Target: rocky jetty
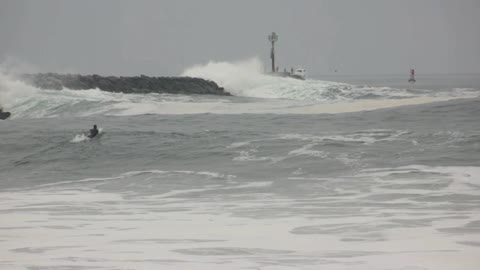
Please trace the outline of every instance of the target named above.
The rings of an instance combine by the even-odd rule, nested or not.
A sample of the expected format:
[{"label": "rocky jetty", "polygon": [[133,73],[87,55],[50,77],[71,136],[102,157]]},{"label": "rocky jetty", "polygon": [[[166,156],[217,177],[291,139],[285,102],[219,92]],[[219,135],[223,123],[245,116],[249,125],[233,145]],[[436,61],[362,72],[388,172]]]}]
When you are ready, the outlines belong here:
[{"label": "rocky jetty", "polygon": [[110,92],[133,93],[158,93],[181,94],[195,94],[218,95],[231,95],[223,89],[225,88],[220,87],[214,82],[198,78],[182,77],[151,77],[142,75],[133,77],[121,77],[111,76],[89,75],[65,74],[49,73],[40,73],[36,74],[24,74],[19,77],[27,83],[42,89],[50,89],[61,90],[65,88],[76,90],[94,89],[97,88],[101,90]]},{"label": "rocky jetty", "polygon": [[1,110],[0,108],[0,120],[4,120],[10,117],[11,115],[11,113],[9,112],[3,112],[2,108]]}]

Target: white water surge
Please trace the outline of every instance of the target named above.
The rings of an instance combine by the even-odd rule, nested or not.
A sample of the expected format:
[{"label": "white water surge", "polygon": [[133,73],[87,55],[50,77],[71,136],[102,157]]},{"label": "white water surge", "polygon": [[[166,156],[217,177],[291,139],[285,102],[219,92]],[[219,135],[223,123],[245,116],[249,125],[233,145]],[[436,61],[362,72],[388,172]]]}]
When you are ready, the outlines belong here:
[{"label": "white water surge", "polygon": [[[477,195],[479,190],[468,187],[480,177],[479,167],[444,167],[410,166],[396,168],[368,169],[353,177],[336,179],[304,177],[300,174],[289,178],[301,185],[309,185],[311,191],[301,196],[284,196],[281,182],[266,181],[245,183],[236,180],[235,176],[209,172],[181,171],[136,171],[108,178],[87,179],[40,186],[25,190],[3,192],[0,200],[2,249],[0,267],[4,269],[28,269],[34,265],[36,269],[72,269],[79,268],[138,269],[140,265],[142,269],[298,269],[393,269],[477,270],[480,239],[477,226],[480,215],[467,197]],[[157,194],[138,192],[146,188],[158,190],[163,185],[165,190]],[[450,208],[453,202],[464,204],[467,209],[455,210]],[[410,178],[412,173],[422,173],[426,176],[420,181]],[[179,180],[174,189],[166,188],[173,178]],[[194,181],[180,181],[185,176]],[[119,192],[107,192],[112,187]]]},{"label": "white water surge", "polygon": [[44,90],[33,87],[4,74],[0,74],[0,104],[7,110],[12,112],[12,118],[29,118],[71,116],[112,115],[122,116],[148,114],[198,114],[205,113],[226,114],[261,113],[284,114],[308,114],[352,112],[443,101],[458,98],[470,98],[478,96],[478,92],[470,89],[457,89],[447,92],[439,92],[427,90],[413,93],[405,89],[395,89],[387,87],[361,87],[344,83],[330,82],[311,79],[304,81],[294,79],[268,76],[262,73],[262,64],[256,59],[237,62],[213,62],[188,68],[182,75],[213,80],[236,97],[194,96],[159,94],[129,94],[105,92],[97,89],[83,90]]}]

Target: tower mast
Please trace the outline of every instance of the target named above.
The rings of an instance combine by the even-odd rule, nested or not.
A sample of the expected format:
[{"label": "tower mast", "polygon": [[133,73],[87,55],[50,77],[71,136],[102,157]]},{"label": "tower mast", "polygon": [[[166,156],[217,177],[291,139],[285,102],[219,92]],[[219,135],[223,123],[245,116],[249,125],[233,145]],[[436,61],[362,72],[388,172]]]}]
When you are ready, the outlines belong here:
[{"label": "tower mast", "polygon": [[275,49],[274,51],[275,42],[278,41],[278,36],[275,32],[271,32],[273,33],[268,36],[268,39],[271,43],[272,46],[271,49],[272,73],[276,72],[275,71]]}]

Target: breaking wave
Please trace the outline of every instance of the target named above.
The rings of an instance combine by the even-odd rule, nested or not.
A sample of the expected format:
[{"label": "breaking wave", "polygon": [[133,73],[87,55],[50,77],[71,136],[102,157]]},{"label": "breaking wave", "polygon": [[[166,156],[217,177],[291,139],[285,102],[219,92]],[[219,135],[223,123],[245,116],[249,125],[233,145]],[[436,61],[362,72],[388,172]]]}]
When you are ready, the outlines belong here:
[{"label": "breaking wave", "polygon": [[[152,94],[132,94],[105,92],[98,89],[78,90],[65,89],[59,90],[40,89],[18,80],[14,77],[0,73],[0,106],[12,113],[12,118],[38,118],[61,117],[84,117],[94,115],[136,115],[152,113],[180,114],[185,113],[184,106],[187,110],[189,105],[193,103],[200,104],[208,102],[219,103],[224,102],[223,98],[207,96],[202,97],[182,95],[150,93]],[[177,109],[175,105],[179,105]]]},{"label": "breaking wave", "polygon": [[424,91],[416,89],[414,92],[408,89],[397,89],[389,87],[381,87],[357,86],[345,83],[318,80],[314,79],[301,80],[265,75],[263,62],[256,58],[235,62],[221,62],[211,61],[203,65],[196,65],[187,69],[183,72],[182,76],[197,77],[214,81],[229,92],[236,96],[263,98],[285,99],[305,101],[312,101],[326,103],[349,101],[368,99],[404,99],[422,97],[427,97],[454,96],[463,95],[466,91],[458,89],[449,93],[433,93],[427,90]]},{"label": "breaking wave", "polygon": [[197,114],[206,113],[229,114],[258,113],[287,114],[307,114],[352,112],[443,101],[458,98],[469,98],[478,96],[478,89],[453,89],[449,91],[438,92],[429,90],[417,90],[399,89],[384,87],[357,86],[345,83],[324,81],[312,79],[302,80],[269,76],[263,73],[263,64],[256,57],[248,60],[236,62],[211,62],[189,68],[183,72],[182,76],[197,77],[214,81],[235,96],[186,95],[149,93],[137,94],[118,93],[102,91],[98,89],[78,90],[63,89],[59,90],[40,89],[25,83],[12,76],[0,73],[0,106],[11,112],[13,118],[76,117],[84,117],[94,115],[108,115],[121,116],[151,114]]}]

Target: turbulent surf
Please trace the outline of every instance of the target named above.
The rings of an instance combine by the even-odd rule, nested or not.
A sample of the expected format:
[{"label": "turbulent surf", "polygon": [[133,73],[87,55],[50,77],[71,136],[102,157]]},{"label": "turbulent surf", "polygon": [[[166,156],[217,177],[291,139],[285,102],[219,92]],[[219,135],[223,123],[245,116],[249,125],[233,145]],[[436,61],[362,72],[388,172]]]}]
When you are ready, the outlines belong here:
[{"label": "turbulent surf", "polygon": [[[264,75],[264,66],[257,59],[235,62],[211,62],[186,69],[181,75],[213,81],[233,96],[160,93],[125,93],[97,88],[79,90],[38,88],[14,76],[2,74],[0,78],[0,104],[13,115],[0,123],[0,169],[1,269],[319,269],[457,269],[478,270],[480,204],[480,129],[476,123],[480,123],[480,80],[474,75],[431,76],[426,80],[417,79],[415,90],[396,76],[342,77],[299,80]],[[101,137],[89,140],[85,133],[94,123],[103,129]]]}]

